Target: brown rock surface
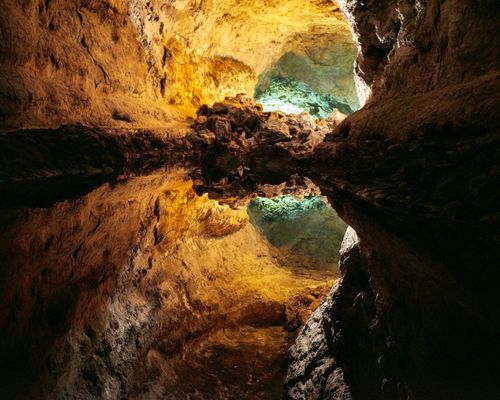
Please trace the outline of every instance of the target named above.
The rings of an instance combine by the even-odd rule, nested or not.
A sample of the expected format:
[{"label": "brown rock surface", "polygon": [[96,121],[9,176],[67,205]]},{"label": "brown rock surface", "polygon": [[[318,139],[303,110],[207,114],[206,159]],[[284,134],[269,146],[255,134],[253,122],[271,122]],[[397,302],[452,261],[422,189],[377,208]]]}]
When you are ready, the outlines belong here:
[{"label": "brown rock surface", "polygon": [[[311,156],[315,147],[322,142],[326,135],[346,117],[335,109],[328,119],[315,121],[308,114],[286,115],[280,112],[263,112],[260,106],[247,96],[239,95],[234,98],[226,98],[225,103],[216,103],[213,108],[203,107],[198,111],[198,117],[186,139],[192,146],[192,160],[195,167],[191,172],[198,193],[208,192],[211,197],[230,204],[240,201],[259,193],[270,192],[276,194],[289,192],[304,192],[317,193],[317,188],[299,176],[304,172],[303,168],[307,163],[307,158]],[[273,185],[274,189],[267,188],[266,185]]]},{"label": "brown rock surface", "polygon": [[[0,309],[2,378],[19,397],[147,397],[199,395],[198,387],[209,389],[209,396],[250,398],[267,390],[278,378],[290,327],[305,319],[306,310],[318,303],[327,280],[319,270],[298,268],[309,261],[277,253],[260,240],[241,214],[196,195],[189,181],[160,172],[119,181],[118,176],[139,174],[190,153],[196,190],[231,204],[265,191],[321,190],[342,217],[355,229],[360,243],[347,243],[341,261],[343,278],[305,326],[292,352],[286,395],[293,399],[329,398],[431,400],[436,399],[495,399],[499,394],[500,318],[497,289],[500,278],[499,185],[500,47],[496,38],[500,20],[496,1],[377,1],[339,0],[359,46],[356,70],[362,109],[342,121],[315,122],[306,117],[263,112],[254,102],[241,96],[200,108],[186,141],[166,138],[156,133],[134,131],[122,136],[101,129],[63,128],[60,132],[34,131],[3,135],[2,206],[0,233]],[[173,115],[186,115],[198,105],[253,86],[256,76],[281,55],[292,34],[320,25],[344,26],[330,1],[275,2],[264,8],[260,2],[208,2],[174,1],[159,7],[160,2],[54,2],[8,2],[1,17],[2,53],[0,92],[2,128],[81,121],[99,125],[160,126]],[[6,209],[17,196],[23,206],[33,197],[51,208]],[[193,373],[207,367],[223,370],[217,383]],[[234,363],[242,367],[241,381],[235,386]],[[228,34],[242,20],[239,40]],[[16,134],[29,157],[11,139]],[[53,195],[40,196],[46,183]],[[76,191],[67,182],[77,180]],[[80,200],[65,200],[86,193]]]},{"label": "brown rock surface", "polygon": [[60,202],[48,208],[2,210],[0,253],[2,257],[0,323],[3,335],[0,341],[2,379],[0,390],[8,399],[15,394],[19,398],[119,398],[169,397],[182,398],[189,396],[239,398],[253,399],[257,392],[272,399],[284,377],[286,352],[294,333],[328,290],[335,276],[334,265],[274,248],[250,225],[244,209],[236,211],[194,194],[190,181],[182,171],[172,170],[106,184],[79,199]]},{"label": "brown rock surface", "polygon": [[46,2],[30,0],[7,0],[2,3],[3,11],[0,17],[0,75],[0,130],[33,127],[55,127],[61,124],[86,123],[98,127],[162,128],[171,124],[172,119],[184,119],[204,103],[212,103],[241,92],[252,93],[259,74],[290,48],[301,47],[304,41],[293,39],[296,32],[303,32],[308,38],[317,37],[314,31],[319,25],[322,32],[345,43],[350,31],[337,8],[328,2],[298,0],[282,2],[219,0],[202,1],[139,1],[135,0],[77,1],[51,0]]}]

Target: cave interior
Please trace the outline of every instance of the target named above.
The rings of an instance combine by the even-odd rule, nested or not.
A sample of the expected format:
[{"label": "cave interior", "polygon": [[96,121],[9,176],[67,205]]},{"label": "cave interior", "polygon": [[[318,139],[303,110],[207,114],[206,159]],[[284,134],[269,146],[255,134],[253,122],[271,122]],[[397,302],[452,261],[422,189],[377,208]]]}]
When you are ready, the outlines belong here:
[{"label": "cave interior", "polygon": [[500,279],[500,47],[500,8],[495,0],[371,0],[148,0],[3,0],[0,25],[0,399],[107,399],[462,400],[500,398],[500,306],[497,287]]}]

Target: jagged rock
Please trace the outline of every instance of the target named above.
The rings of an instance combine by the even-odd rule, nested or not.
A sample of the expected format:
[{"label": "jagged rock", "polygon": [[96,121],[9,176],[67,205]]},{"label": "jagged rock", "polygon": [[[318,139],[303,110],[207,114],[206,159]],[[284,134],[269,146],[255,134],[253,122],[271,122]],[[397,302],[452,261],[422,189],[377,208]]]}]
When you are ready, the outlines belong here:
[{"label": "jagged rock", "polygon": [[281,142],[289,141],[292,139],[289,128],[286,122],[277,118],[273,119],[272,115],[268,120],[260,124],[257,130],[254,134],[254,136],[257,140],[261,141],[266,144],[275,144]]},{"label": "jagged rock", "polygon": [[[314,147],[323,141],[326,134],[337,125],[344,115],[334,110],[329,119],[315,121],[308,114],[294,115],[286,115],[276,112],[264,113],[254,100],[241,94],[233,98],[226,98],[225,103],[217,103],[214,109],[203,105],[198,112],[198,117],[186,138],[195,150],[193,163],[200,168],[191,172],[199,191],[209,191],[214,198],[234,204],[260,192],[284,193],[299,190],[299,179],[287,186],[280,186],[285,192],[275,189],[266,188],[265,184],[282,185],[300,171],[300,159],[312,154]],[[302,188],[306,188],[305,182],[301,182]]]},{"label": "jagged rock", "polygon": [[[267,111],[282,110],[292,114],[299,114],[302,112],[308,112],[312,117],[325,119],[333,108],[341,109],[345,114],[351,114],[357,107],[357,99],[353,96],[349,98],[356,106],[352,106],[339,102],[330,94],[322,95],[318,93],[311,87],[297,78],[305,73],[301,71],[299,66],[296,70],[292,70],[278,73],[283,76],[288,73],[294,79],[286,78],[273,78],[269,86],[263,93],[262,91],[261,84],[257,86],[257,101],[262,103]],[[324,81],[316,78],[319,75],[325,74],[325,81],[331,82],[332,86],[343,86],[347,84],[354,87],[354,81],[349,82],[339,82],[339,80],[332,79],[333,76],[326,74],[323,66],[315,73],[310,73],[310,79],[320,83]],[[340,88],[331,88],[332,92],[346,100]],[[295,60],[293,55],[288,54],[282,59],[291,59],[292,64]],[[332,62],[346,60],[350,58],[345,56],[339,57]],[[274,71],[270,70],[266,74],[272,75]],[[352,71],[352,64],[348,70]],[[307,79],[307,77],[302,76],[301,79]],[[307,66],[303,66],[307,72]],[[353,94],[354,90],[348,90]],[[335,75],[340,74],[339,70]],[[268,78],[264,75],[264,79]],[[348,49],[352,52],[353,49]]]},{"label": "jagged rock", "polygon": [[[204,7],[196,0],[168,2],[168,8],[163,0],[109,0],[70,3],[64,0],[51,0],[47,2],[5,0],[0,18],[1,43],[0,90],[0,129],[8,130],[37,127],[56,127],[62,124],[85,123],[92,126],[129,127],[134,129],[155,128],[192,115],[202,103],[212,103],[239,92],[251,93],[257,82],[257,76],[282,55],[284,44],[291,50],[307,47],[316,39],[321,38],[321,49],[330,40],[331,44],[341,41],[352,50],[348,55],[334,51],[342,56],[342,66],[352,63],[354,47],[347,24],[341,20],[339,9],[333,11],[328,3],[305,3],[299,0],[271,3],[262,6],[251,2],[218,1],[217,7]],[[337,85],[342,93],[347,89],[352,96],[351,68],[343,68],[343,80]],[[321,31],[310,33],[310,26],[322,26]],[[290,40],[298,30],[308,34]],[[275,16],[276,22],[269,21],[269,15]]]},{"label": "jagged rock", "polygon": [[[349,331],[342,322],[343,316],[354,303],[352,293],[358,293],[354,290],[346,291],[352,294],[350,298],[345,295],[345,286],[350,286],[354,275],[350,274],[351,269],[365,268],[359,258],[359,239],[355,231],[349,227],[344,236],[340,251],[340,267],[344,277],[342,283],[335,285],[318,309],[311,316],[299,333],[294,345],[290,350],[291,362],[287,373],[285,398],[291,400],[351,400],[353,397],[346,381],[342,367],[336,360],[336,353],[341,353],[346,342],[356,342],[358,337],[350,339],[345,336],[354,334],[355,330]],[[365,393],[370,395],[374,399],[379,397],[376,392],[370,393],[371,388],[367,387]],[[360,353],[356,351],[344,353],[354,356]],[[365,286],[367,276],[365,272]],[[364,361],[369,360],[369,355]]]}]

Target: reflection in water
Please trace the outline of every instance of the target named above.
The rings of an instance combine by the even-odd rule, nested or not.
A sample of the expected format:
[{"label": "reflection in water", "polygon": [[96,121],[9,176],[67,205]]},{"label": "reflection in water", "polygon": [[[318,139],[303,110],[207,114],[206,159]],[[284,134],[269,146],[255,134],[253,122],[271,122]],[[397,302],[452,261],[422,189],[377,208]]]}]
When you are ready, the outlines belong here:
[{"label": "reflection in water", "polygon": [[288,248],[299,254],[303,254],[327,262],[337,262],[341,242],[347,226],[337,215],[335,211],[320,196],[310,196],[300,200],[290,196],[280,196],[273,199],[259,197],[250,203],[248,210],[251,223],[258,228],[273,246]]},{"label": "reflection in water", "polygon": [[[1,309],[12,316],[2,320],[2,332],[17,332],[1,339],[2,354],[10,354],[12,381],[22,384],[16,373],[27,378],[27,397],[86,397],[103,396],[137,398],[171,396],[175,398],[197,395],[203,398],[274,398],[284,376],[286,353],[295,333],[331,286],[335,274],[330,264],[317,261],[317,269],[310,269],[311,255],[271,244],[250,224],[246,208],[234,210],[193,192],[192,183],[180,168],[105,184],[78,199],[59,202],[48,208],[12,210],[2,214],[11,222],[3,225],[0,234],[0,253],[6,261],[3,272],[11,277],[3,280]],[[34,377],[26,371],[44,371]],[[311,210],[325,212],[316,204]]]}]

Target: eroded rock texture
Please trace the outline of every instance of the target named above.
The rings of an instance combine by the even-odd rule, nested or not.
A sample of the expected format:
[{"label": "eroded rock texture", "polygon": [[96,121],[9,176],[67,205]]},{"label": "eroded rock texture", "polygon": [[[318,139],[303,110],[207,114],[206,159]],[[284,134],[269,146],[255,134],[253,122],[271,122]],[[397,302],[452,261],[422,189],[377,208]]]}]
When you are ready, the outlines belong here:
[{"label": "eroded rock texture", "polygon": [[269,242],[278,247],[289,248],[300,254],[308,255],[322,261],[338,262],[340,244],[347,227],[328,204],[325,198],[318,196],[308,196],[299,200],[294,196],[279,196],[272,199],[260,197],[251,202],[247,208],[251,223],[260,230]]},{"label": "eroded rock texture", "polygon": [[[333,319],[333,358],[342,368],[344,380],[354,398],[439,399],[494,398],[498,393],[499,370],[495,361],[500,353],[497,338],[500,326],[496,285],[500,260],[498,212],[498,152],[500,139],[498,126],[500,77],[497,62],[499,45],[484,46],[484,39],[493,36],[499,21],[498,9],[493,2],[484,1],[475,6],[468,2],[456,4],[437,2],[342,2],[360,45],[357,67],[360,78],[371,91],[367,104],[342,122],[323,141],[309,150],[301,147],[299,137],[281,135],[282,140],[256,152],[255,142],[243,151],[238,145],[232,172],[242,165],[245,175],[269,183],[283,182],[298,172],[311,178],[328,198],[341,217],[355,229],[361,239],[361,263],[366,274],[359,286],[349,284],[350,267],[346,262],[344,282],[333,296],[347,302],[341,306],[323,307],[322,318]],[[308,398],[314,393],[321,399],[328,381],[332,384],[331,399],[345,392],[338,374],[331,381],[320,378],[315,364],[299,355],[296,363],[304,363],[300,382],[307,382],[306,386],[294,385],[293,369],[289,380],[294,398]],[[256,186],[233,185],[238,176],[230,173],[219,177],[214,196],[247,193]],[[287,129],[273,129],[274,137]]]},{"label": "eroded rock texture", "polygon": [[[240,92],[253,93],[258,76],[286,52],[305,47],[310,52],[319,52],[312,58],[319,59],[326,43],[324,39],[319,49],[310,42],[325,36],[342,43],[350,42],[348,25],[343,21],[338,7],[328,2],[312,0],[305,2],[298,0],[283,2],[220,0],[201,1],[123,0],[89,1],[39,0],[7,0],[2,3],[3,11],[0,17],[0,74],[0,129],[54,127],[63,124],[83,123],[99,126],[157,128],[172,124],[172,120],[192,115],[200,105],[220,100]],[[353,93],[350,79],[344,77],[344,82],[336,84],[339,92]]]},{"label": "eroded rock texture", "polygon": [[307,165],[315,147],[324,140],[326,134],[346,116],[336,110],[331,113],[328,120],[315,121],[308,114],[288,115],[278,112],[263,112],[262,107],[246,96],[239,95],[234,98],[226,98],[224,103],[215,103],[212,108],[204,106],[198,110],[197,118],[186,138],[192,149],[191,155],[195,168],[190,172],[199,193],[208,192],[211,197],[231,204],[240,200],[253,197],[257,193],[263,194],[270,189],[265,185],[274,185],[273,194],[286,193],[288,188],[292,193],[317,192],[317,188],[301,176],[303,167]]},{"label": "eroded rock texture", "polygon": [[0,252],[2,256],[0,316],[2,335],[0,342],[1,369],[0,391],[4,398],[130,398],[134,399],[153,398],[277,398],[281,394],[285,368],[285,356],[295,332],[329,288],[335,275],[332,264],[321,262],[311,265],[306,256],[273,247],[249,224],[245,209],[236,211],[194,193],[191,182],[182,170],[169,170],[107,183],[79,199],[59,202],[48,208],[18,209],[2,208]]},{"label": "eroded rock texture", "polygon": [[[351,400],[353,396],[344,376],[345,356],[349,359],[351,365],[357,366],[358,370],[345,372],[356,375],[356,388],[363,388],[362,396],[374,398],[378,388],[373,389],[373,384],[367,384],[368,374],[359,374],[360,370],[369,371],[375,364],[363,351],[368,350],[368,354],[373,354],[372,343],[367,338],[374,312],[374,304],[373,293],[369,285],[365,261],[362,256],[357,235],[352,228],[348,228],[341,247],[340,254],[343,277],[341,283],[334,286],[319,308],[317,308],[301,331],[290,353],[291,363],[289,367],[284,397],[291,399],[328,399]],[[356,336],[351,333],[353,322],[355,322]],[[378,376],[371,376],[369,380],[377,382]],[[361,352],[356,351],[362,342],[364,347]]]}]

